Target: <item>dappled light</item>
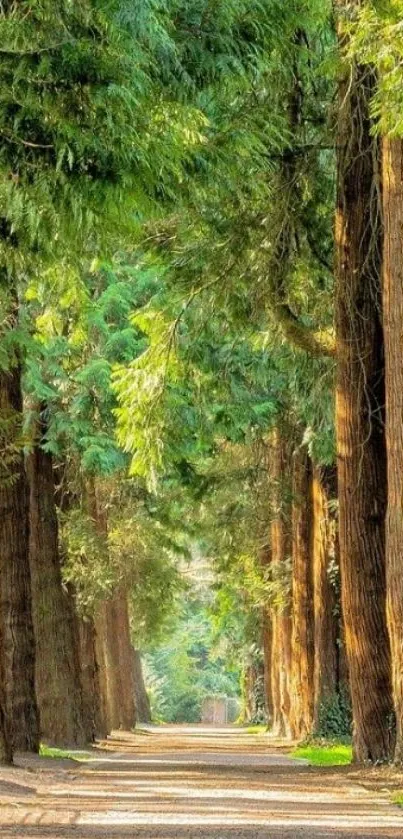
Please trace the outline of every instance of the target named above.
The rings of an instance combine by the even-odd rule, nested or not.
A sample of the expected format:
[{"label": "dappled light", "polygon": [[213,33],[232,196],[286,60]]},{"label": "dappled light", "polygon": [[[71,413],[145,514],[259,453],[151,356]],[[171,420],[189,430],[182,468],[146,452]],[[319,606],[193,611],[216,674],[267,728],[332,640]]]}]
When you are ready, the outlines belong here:
[{"label": "dappled light", "polygon": [[[322,839],[326,836],[375,839],[382,836],[395,837],[403,830],[403,815],[379,794],[375,794],[333,769],[324,777],[317,771],[284,755],[265,741],[265,750],[256,755],[256,749],[261,750],[261,737],[240,732],[237,728],[212,730],[174,727],[151,730],[145,746],[143,737],[127,734],[122,740],[125,750],[124,754],[111,752],[108,756],[96,756],[77,773],[61,782],[41,783],[36,797],[28,803],[20,799],[17,810],[3,799],[0,809],[1,836],[9,839],[8,829],[17,826],[19,839],[29,839],[34,828],[39,836],[69,835],[70,828],[80,838],[133,835],[153,839],[175,836],[219,837],[293,837],[299,835],[308,839]],[[209,760],[207,747],[214,738],[214,759]],[[119,747],[119,738],[117,734],[113,743]]]}]

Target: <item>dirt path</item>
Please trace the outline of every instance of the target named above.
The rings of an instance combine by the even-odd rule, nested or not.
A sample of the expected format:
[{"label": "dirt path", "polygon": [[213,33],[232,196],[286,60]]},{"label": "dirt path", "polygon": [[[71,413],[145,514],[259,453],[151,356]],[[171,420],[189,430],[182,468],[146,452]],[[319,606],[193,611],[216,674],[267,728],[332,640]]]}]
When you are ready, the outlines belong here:
[{"label": "dirt path", "polygon": [[172,727],[151,731],[143,735],[120,735],[108,743],[108,750],[84,765],[46,767],[39,774],[25,769],[8,770],[0,775],[0,839],[39,837],[50,839],[106,839],[111,836],[147,839],[323,839],[373,839],[403,836],[403,812],[389,803],[387,795],[369,790],[359,783],[360,775],[340,770],[315,770],[303,764],[297,764],[281,752],[279,745],[264,736],[252,736],[232,730]]}]

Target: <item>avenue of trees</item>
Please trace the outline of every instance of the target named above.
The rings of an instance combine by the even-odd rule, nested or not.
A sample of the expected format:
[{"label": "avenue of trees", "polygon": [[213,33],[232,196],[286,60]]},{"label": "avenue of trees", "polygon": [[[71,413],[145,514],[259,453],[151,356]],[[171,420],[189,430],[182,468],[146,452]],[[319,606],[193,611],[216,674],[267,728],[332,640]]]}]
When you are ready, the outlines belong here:
[{"label": "avenue of trees", "polygon": [[41,740],[60,746],[81,746],[118,728],[130,729],[149,714],[138,651],[181,643],[172,618],[186,595],[186,567],[196,553],[214,567],[209,620],[214,627],[217,658],[241,665],[245,720],[257,718],[262,701],[271,730],[280,737],[337,736],[351,731],[357,763],[403,760],[403,0],[80,0],[3,0],[0,10],[0,762],[11,762],[14,751],[38,751]]}]

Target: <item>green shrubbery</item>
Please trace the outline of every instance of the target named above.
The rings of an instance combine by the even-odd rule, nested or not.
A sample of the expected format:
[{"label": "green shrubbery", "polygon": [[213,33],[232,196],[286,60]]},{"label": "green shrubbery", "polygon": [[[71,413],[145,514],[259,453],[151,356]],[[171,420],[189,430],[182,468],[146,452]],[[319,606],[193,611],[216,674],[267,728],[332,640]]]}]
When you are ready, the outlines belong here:
[{"label": "green shrubbery", "polygon": [[346,738],[350,738],[352,734],[352,715],[351,702],[347,690],[336,693],[321,705],[319,715],[318,724],[315,733],[315,737],[330,740],[342,740]]}]

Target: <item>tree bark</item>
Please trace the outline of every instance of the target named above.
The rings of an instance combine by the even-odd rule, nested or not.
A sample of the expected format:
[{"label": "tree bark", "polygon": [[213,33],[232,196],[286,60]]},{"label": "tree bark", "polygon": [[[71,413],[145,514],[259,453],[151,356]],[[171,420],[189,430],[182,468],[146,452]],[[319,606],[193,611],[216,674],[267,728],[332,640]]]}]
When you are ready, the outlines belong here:
[{"label": "tree bark", "polygon": [[263,655],[264,677],[264,690],[265,708],[267,724],[270,727],[273,721],[273,706],[272,667],[273,632],[272,617],[268,609],[264,607],[262,618],[262,639]]},{"label": "tree bark", "polygon": [[27,752],[37,752],[39,748],[39,730],[38,711],[35,693],[35,647],[32,617],[31,586],[29,560],[29,524],[28,489],[20,438],[22,418],[21,369],[17,363],[7,371],[0,371],[0,416],[3,457],[0,473],[0,610],[2,624],[6,709],[11,739],[15,750]]},{"label": "tree bark", "polygon": [[55,492],[52,456],[41,447],[44,427],[42,422],[39,426],[39,437],[27,460],[30,491],[30,560],[33,612],[36,648],[36,690],[39,706],[41,735],[45,741],[60,747],[84,746],[87,741],[83,716],[83,702],[80,678],[79,658],[74,629],[74,616],[71,611],[67,593],[63,587],[59,549],[58,524],[55,502]]},{"label": "tree bark", "polygon": [[96,738],[105,739],[108,732],[105,716],[102,711],[101,699],[100,672],[96,654],[96,633],[94,621],[89,617],[78,617],[78,627],[80,658],[81,680],[83,695],[84,721],[87,739],[92,742]]},{"label": "tree bark", "polygon": [[139,723],[151,723],[151,712],[150,701],[148,696],[144,679],[141,656],[139,650],[132,648],[133,671],[134,677],[134,688],[135,700],[136,718]]},{"label": "tree bark", "polygon": [[383,761],[390,758],[392,744],[390,717],[392,709],[389,642],[386,624],[385,533],[386,496],[386,459],[384,425],[384,369],[381,312],[381,219],[378,199],[380,186],[378,142],[371,132],[369,109],[376,82],[368,67],[352,66],[340,85],[339,127],[337,140],[338,158],[338,190],[336,224],[336,316],[337,362],[336,419],[340,524],[340,553],[342,602],[351,687],[354,724],[354,755],[356,762]]},{"label": "tree bark", "polygon": [[[108,731],[121,728],[130,730],[135,724],[134,692],[129,619],[127,598],[122,587],[99,606],[95,622],[97,637],[97,655],[101,664],[100,669],[102,700]],[[88,507],[99,535],[106,540],[108,539],[108,529],[107,514],[99,498],[95,481],[90,481],[87,486]]]},{"label": "tree bark", "polygon": [[331,563],[338,563],[337,548],[337,523],[329,505],[337,496],[337,482],[335,470],[331,468],[315,467],[313,477],[313,569],[314,591],[314,627],[315,631],[314,646],[314,732],[319,730],[321,710],[335,697],[339,690],[340,669],[339,660],[339,619],[337,613],[338,607],[336,589],[330,578]]},{"label": "tree bark", "polygon": [[108,695],[108,674],[107,661],[106,638],[106,603],[101,603],[98,608],[94,621],[95,631],[95,653],[98,669],[99,691],[99,712],[100,736],[105,737],[112,731],[112,723],[109,706]]},{"label": "tree bark", "polygon": [[314,706],[314,615],[313,596],[312,535],[313,518],[312,513],[312,466],[306,449],[299,448],[293,454],[292,526],[292,676],[291,699],[291,720],[292,736],[296,739],[306,738],[312,731]]},{"label": "tree bark", "polygon": [[8,726],[8,722],[6,710],[6,697],[4,688],[5,684],[4,664],[3,645],[2,633],[0,624],[0,764],[8,764],[12,763],[12,745],[11,738]]},{"label": "tree bark", "polygon": [[131,646],[128,600],[122,586],[117,592],[114,599],[115,621],[115,630],[118,639],[119,669],[119,674],[121,686],[121,694],[119,706],[119,727],[124,730],[130,730],[135,727],[136,721],[134,693],[134,679],[132,645]]},{"label": "tree bark", "polygon": [[[272,651],[273,733],[279,737],[291,737],[290,714],[291,707],[290,696],[291,656],[291,633],[292,629],[288,594],[287,592],[281,603],[275,604],[272,610],[273,640]],[[287,482],[290,466],[287,441],[277,428],[272,437],[272,503],[271,544],[273,577],[283,578],[284,563],[289,559],[291,553],[289,488]]]},{"label": "tree bark", "polygon": [[402,361],[403,341],[403,255],[402,246],[403,224],[403,140],[385,138],[383,142],[383,189],[385,236],[383,283],[386,383],[386,429],[388,460],[388,505],[386,535],[387,569],[387,609],[392,658],[392,679],[394,703],[396,718],[396,742],[395,761],[403,764],[403,558],[402,554],[403,542],[403,365]]},{"label": "tree bark", "polygon": [[[267,723],[269,727],[273,724],[273,696],[272,673],[273,630],[273,624],[271,611],[268,606],[263,606],[262,611],[262,638],[263,660],[264,686],[264,692],[265,708]],[[266,544],[262,549],[260,553],[260,562],[264,578],[266,579],[271,565],[271,552],[270,545]]]}]

